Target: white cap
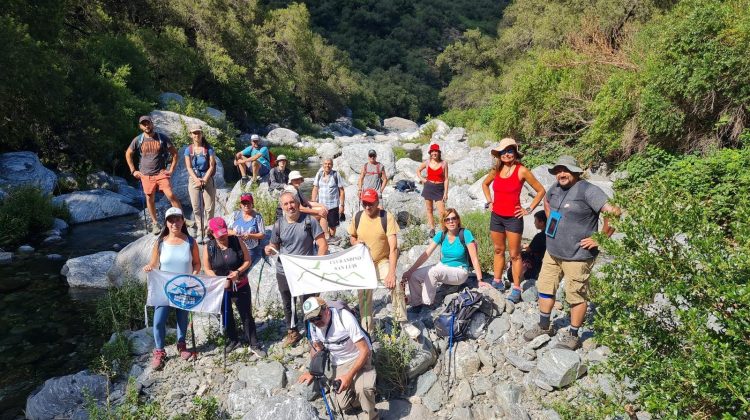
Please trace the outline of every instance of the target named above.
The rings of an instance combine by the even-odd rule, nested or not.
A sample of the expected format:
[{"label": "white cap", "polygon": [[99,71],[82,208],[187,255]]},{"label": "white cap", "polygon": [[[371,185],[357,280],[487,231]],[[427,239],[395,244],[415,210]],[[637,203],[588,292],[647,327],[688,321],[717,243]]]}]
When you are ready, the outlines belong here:
[{"label": "white cap", "polygon": [[288,161],[287,157],[285,155],[281,154],[277,156],[276,160],[277,162],[281,160],[286,160]]},{"label": "white cap", "polygon": [[260,140],[260,137],[256,134],[252,134],[251,137],[251,141]]},{"label": "white cap", "polygon": [[171,216],[175,216],[176,215],[183,217],[184,217],[183,213],[181,209],[174,207],[170,207],[165,213],[165,220]]},{"label": "white cap", "polygon": [[289,180],[290,181],[301,178],[304,179],[304,178],[299,171],[295,170],[293,171],[291,171],[288,178]]}]

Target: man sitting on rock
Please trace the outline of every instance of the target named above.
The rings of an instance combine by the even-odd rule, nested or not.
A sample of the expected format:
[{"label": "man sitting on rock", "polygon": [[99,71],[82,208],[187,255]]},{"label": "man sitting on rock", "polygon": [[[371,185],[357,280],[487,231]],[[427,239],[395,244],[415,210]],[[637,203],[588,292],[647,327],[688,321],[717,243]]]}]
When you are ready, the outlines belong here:
[{"label": "man sitting on rock", "polygon": [[[545,228],[547,250],[543,258],[542,265],[537,283],[540,318],[538,325],[524,334],[524,339],[528,341],[545,334],[550,335],[554,334],[551,324],[551,314],[560,280],[565,277],[565,289],[566,299],[571,308],[569,332],[561,336],[556,347],[574,350],[579,346],[578,332],[584,320],[587,308],[589,280],[594,261],[599,252],[597,241],[591,236],[598,231],[599,214],[603,212],[619,216],[622,210],[608,203],[608,196],[598,187],[580,178],[583,171],[572,156],[561,156],[549,172],[556,177],[557,183],[548,189],[544,202],[547,224]],[[614,228],[609,225],[609,219],[604,217],[603,232],[610,237],[614,232]]]},{"label": "man sitting on rock", "polygon": [[256,134],[251,135],[251,145],[236,154],[236,158],[234,163],[238,168],[242,176],[242,183],[244,184],[248,182],[247,170],[248,166],[252,171],[252,180],[253,184],[259,177],[265,177],[271,170],[270,163],[270,154],[268,148],[260,145],[260,137]]},{"label": "man sitting on rock", "polygon": [[[311,351],[311,357],[326,347],[329,351],[333,377],[340,382],[340,386],[334,392],[334,396],[341,410],[349,410],[359,405],[367,419],[378,419],[378,413],[375,407],[375,394],[376,372],[372,365],[371,350],[372,345],[368,337],[359,326],[355,317],[351,312],[330,307],[321,297],[310,297],[303,304],[304,319],[312,325],[310,332],[312,346]],[[300,376],[298,382],[308,384],[314,379],[309,371]]]},{"label": "man sitting on rock", "polygon": [[[398,256],[398,249],[397,236],[399,229],[394,216],[389,212],[379,209],[378,191],[372,189],[366,189],[360,196],[364,210],[357,213],[349,226],[348,231],[352,245],[363,243],[368,247],[376,269],[378,280],[391,290],[392,303],[394,310],[393,319],[397,322],[403,322],[407,321],[404,294],[404,287],[396,282],[396,268]],[[369,334],[373,334],[372,313],[373,290],[358,290],[358,297],[362,326]]]},{"label": "man sitting on rock", "polygon": [[[310,256],[315,254],[315,244],[318,249],[317,255],[326,255],[328,246],[319,223],[311,215],[300,213],[300,201],[294,193],[285,190],[278,199],[283,211],[283,216],[277,220],[273,227],[269,245],[265,247],[266,254],[270,256],[276,253],[288,255],[301,255]],[[292,297],[282,264],[280,260],[276,265],[276,278],[282,301],[288,333],[283,342],[283,346],[292,346],[302,338],[293,319],[292,304]]]}]

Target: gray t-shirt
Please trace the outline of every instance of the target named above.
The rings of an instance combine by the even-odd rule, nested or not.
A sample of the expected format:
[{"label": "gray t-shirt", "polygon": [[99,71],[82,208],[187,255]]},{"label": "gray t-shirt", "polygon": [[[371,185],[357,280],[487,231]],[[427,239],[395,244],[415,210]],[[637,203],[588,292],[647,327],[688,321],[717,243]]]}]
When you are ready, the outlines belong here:
[{"label": "gray t-shirt", "polygon": [[608,200],[608,196],[598,187],[584,180],[580,180],[566,191],[557,184],[549,188],[546,196],[552,212],[556,210],[563,215],[558,224],[557,231],[554,238],[547,236],[546,243],[549,254],[555,257],[570,261],[582,261],[597,257],[599,252],[598,248],[590,250],[585,249],[580,246],[580,240],[589,237],[598,230],[599,213]]},{"label": "gray t-shirt", "polygon": [[382,172],[384,168],[382,164],[378,163],[374,165],[366,162],[363,168],[365,175],[363,179],[362,188],[364,190],[372,188],[379,191],[382,183]]},{"label": "gray t-shirt", "polygon": [[[156,175],[162,170],[166,168],[167,162],[167,158],[169,154],[167,149],[172,146],[170,138],[162,133],[153,132],[153,137],[148,137],[145,133],[139,152],[138,143],[141,135],[136,136],[129,145],[129,148],[139,155],[139,170],[142,174],[150,176]],[[162,149],[163,142],[165,150]]]},{"label": "gray t-shirt", "polygon": [[[314,245],[316,241],[313,239],[324,233],[318,221],[306,214],[301,214],[296,222],[290,224],[283,215],[276,224],[275,222],[272,232],[270,244],[281,244],[279,252],[286,255],[301,255],[306,256],[315,255]],[[277,273],[284,274],[283,267],[280,260],[276,267]],[[309,227],[306,221],[309,220]]]}]

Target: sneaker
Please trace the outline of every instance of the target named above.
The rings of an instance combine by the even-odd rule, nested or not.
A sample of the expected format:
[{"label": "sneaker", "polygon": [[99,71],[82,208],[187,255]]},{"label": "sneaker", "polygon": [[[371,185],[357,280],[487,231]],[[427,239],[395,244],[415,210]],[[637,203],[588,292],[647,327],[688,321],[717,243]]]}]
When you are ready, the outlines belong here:
[{"label": "sneaker", "polygon": [[494,282],[494,278],[493,280],[490,280],[489,283],[497,290],[501,292],[503,292],[506,290],[505,281],[501,279],[500,282]]},{"label": "sneaker", "polygon": [[282,343],[284,347],[292,346],[302,339],[302,335],[295,329],[291,330],[289,330],[287,334]]},{"label": "sneaker", "polygon": [[162,229],[162,227],[157,223],[153,223],[151,226],[151,233],[155,235],[159,235],[161,233]]},{"label": "sneaker", "polygon": [[522,297],[522,292],[521,290],[516,288],[512,288],[511,293],[508,295],[507,300],[511,301],[512,303],[516,304],[520,302]]},{"label": "sneaker", "polygon": [[241,178],[240,183],[241,188],[244,188],[249,181],[251,179],[247,176],[245,176]]},{"label": "sneaker", "polygon": [[558,335],[558,343],[552,348],[558,348],[562,349],[575,350],[579,347],[579,337],[573,335],[568,332]]},{"label": "sneaker", "polygon": [[184,360],[190,360],[193,355],[193,353],[187,350],[187,348],[185,342],[178,342],[177,345],[177,350],[180,357]]},{"label": "sneaker", "polygon": [[151,362],[151,366],[153,370],[161,370],[164,366],[166,358],[166,354],[165,350],[154,349],[153,354]]},{"label": "sneaker", "polygon": [[240,347],[241,347],[241,343],[238,341],[228,341],[225,347],[225,349],[226,353],[230,353],[236,349]]},{"label": "sneaker", "polygon": [[547,329],[543,329],[536,323],[532,329],[526,331],[523,335],[525,341],[529,342],[542,335],[546,335],[553,336],[553,331],[551,326]]},{"label": "sneaker", "polygon": [[264,358],[268,355],[267,354],[260,346],[256,345],[257,346],[250,346],[249,348],[251,353],[255,354],[255,355],[260,358]]}]

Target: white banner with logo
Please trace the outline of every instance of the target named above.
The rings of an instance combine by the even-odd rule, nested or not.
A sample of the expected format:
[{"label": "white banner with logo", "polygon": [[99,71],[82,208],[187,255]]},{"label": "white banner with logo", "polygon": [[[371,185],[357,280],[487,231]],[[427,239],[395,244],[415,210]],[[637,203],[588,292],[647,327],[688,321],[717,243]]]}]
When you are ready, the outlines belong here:
[{"label": "white banner with logo", "polygon": [[219,277],[199,275],[173,273],[157,270],[153,270],[148,273],[148,283],[147,306],[169,306],[189,311],[206,313],[221,314],[225,277]]},{"label": "white banner with logo", "polygon": [[323,256],[302,256],[280,255],[284,270],[291,294],[293,296],[342,290],[365,289],[374,289],[378,287],[377,274],[368,248],[362,244],[358,244],[350,248],[336,253]]}]

